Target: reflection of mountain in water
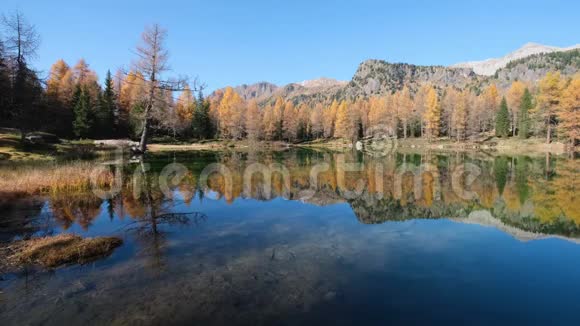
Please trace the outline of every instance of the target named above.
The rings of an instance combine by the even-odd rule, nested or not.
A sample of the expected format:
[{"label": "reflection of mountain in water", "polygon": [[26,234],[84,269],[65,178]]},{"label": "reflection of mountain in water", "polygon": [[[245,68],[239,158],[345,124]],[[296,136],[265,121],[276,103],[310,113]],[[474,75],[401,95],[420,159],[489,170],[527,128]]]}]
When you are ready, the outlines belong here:
[{"label": "reflection of mountain in water", "polygon": [[419,218],[449,218],[454,221],[461,223],[472,224],[495,228],[513,236],[515,238],[521,241],[539,240],[549,238],[558,238],[563,239],[580,244],[579,238],[556,235],[560,233],[566,234],[560,230],[556,230],[553,226],[551,230],[549,228],[539,229],[537,224],[530,220],[527,226],[528,230],[523,229],[522,226],[516,227],[514,221],[507,220],[505,222],[493,216],[491,212],[487,210],[478,210],[470,211],[460,205],[446,205],[441,202],[436,202],[430,207],[410,206],[402,206],[399,201],[391,198],[377,200],[373,195],[367,193],[359,198],[349,201],[349,203],[358,219],[361,223],[370,224],[384,223],[390,221],[398,221]]},{"label": "reflection of mountain in water", "polygon": [[473,224],[490,227],[493,227],[513,236],[515,238],[521,241],[539,240],[541,239],[554,238],[565,239],[565,240],[580,244],[580,239],[548,234],[526,231],[504,223],[500,220],[492,216],[489,211],[479,210],[481,211],[475,211],[470,213],[467,218],[455,218],[452,220],[463,223]]},{"label": "reflection of mountain in water", "polygon": [[[575,196],[579,186],[577,166],[575,160],[555,159],[532,159],[525,157],[476,158],[464,155],[397,154],[380,158],[374,158],[355,153],[338,154],[299,150],[285,152],[257,153],[224,152],[220,153],[188,153],[178,157],[154,157],[149,160],[151,168],[141,180],[151,180],[150,184],[137,192],[147,189],[146,196],[135,198],[134,165],[126,166],[125,185],[117,196],[105,202],[90,193],[59,194],[51,193],[47,206],[61,228],[68,229],[73,223],[89,230],[93,220],[101,216],[116,218],[145,219],[153,212],[171,212],[174,206],[181,203],[190,206],[194,200],[203,200],[205,195],[230,203],[249,198],[266,202],[278,197],[320,206],[348,202],[360,223],[371,224],[419,218],[453,218],[464,222],[493,226],[513,235],[519,239],[535,239],[550,234],[574,238],[580,236],[580,213]],[[164,166],[177,161],[183,163],[189,172],[171,186],[171,197],[165,197],[156,181]],[[202,185],[199,177],[205,167],[217,161],[223,169],[219,172],[210,174]],[[456,173],[467,167],[477,167],[479,175],[469,184],[465,175]],[[487,211],[490,218],[484,219],[469,214],[475,211]],[[458,193],[457,186],[475,194],[468,198]],[[247,173],[249,166],[258,167],[255,173]],[[272,167],[276,167],[271,174],[263,173]],[[343,164],[350,164],[346,172]],[[265,209],[276,209],[265,204]]]},{"label": "reflection of mountain in water", "polygon": [[462,205],[456,204],[446,204],[441,201],[434,202],[428,207],[424,207],[412,204],[402,205],[400,200],[390,197],[379,199],[374,194],[365,193],[358,198],[348,201],[358,219],[361,223],[370,224],[376,224],[388,221],[398,221],[419,218],[436,218],[456,216],[465,216],[465,209]]},{"label": "reflection of mountain in water", "polygon": [[[579,186],[577,166],[574,160],[548,158],[548,160],[523,157],[499,157],[483,159],[462,155],[408,155],[399,154],[377,159],[355,153],[337,154],[289,151],[275,156],[251,157],[235,154],[223,156],[220,161],[232,171],[235,185],[243,179],[244,167],[256,162],[266,165],[276,162],[284,163],[288,170],[290,180],[285,183],[281,175],[273,174],[270,195],[264,192],[262,177],[252,178],[251,193],[242,192],[242,186],[236,186],[229,192],[224,188],[225,183],[220,175],[211,175],[208,186],[231,203],[238,198],[250,198],[267,201],[276,196],[322,206],[343,202],[348,202],[360,223],[373,224],[389,221],[422,218],[456,218],[467,217],[472,211],[483,210],[494,216],[499,223],[487,223],[491,225],[504,225],[534,234],[531,238],[544,234],[555,234],[574,238],[580,236],[580,211],[576,205],[575,190]],[[478,168],[478,175],[472,183],[467,185],[465,176],[455,172],[474,166]],[[320,163],[328,165],[328,169],[318,174],[314,187],[311,172],[313,167]],[[340,162],[356,163],[355,171],[341,172]],[[459,185],[476,195],[467,199],[455,189]],[[507,232],[522,239],[513,229],[502,228]],[[356,193],[362,182],[363,187]],[[288,183],[291,189],[286,189]]]}]

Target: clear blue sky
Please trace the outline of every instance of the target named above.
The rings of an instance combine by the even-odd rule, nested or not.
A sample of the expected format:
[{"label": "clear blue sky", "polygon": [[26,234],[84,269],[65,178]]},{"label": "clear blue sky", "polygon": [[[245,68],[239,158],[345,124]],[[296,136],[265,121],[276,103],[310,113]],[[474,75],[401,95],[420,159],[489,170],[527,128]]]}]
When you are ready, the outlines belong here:
[{"label": "clear blue sky", "polygon": [[175,73],[200,77],[211,90],[228,85],[266,81],[282,84],[325,76],[345,80],[350,79],[361,61],[371,58],[419,64],[448,64],[503,55],[530,41],[551,45],[564,46],[580,43],[580,1],[495,1],[369,1],[365,0],[353,1],[225,1],[217,0],[195,1],[131,1],[115,0],[83,1],[3,0],[0,11],[8,14],[19,8],[39,30],[43,41],[37,58],[33,63],[35,68],[47,72],[54,61],[61,58],[72,64],[83,56],[102,78],[107,69],[113,70],[131,62],[134,56],[131,51],[138,42],[144,26],[157,21],[169,31],[168,46],[171,55],[170,62]]}]

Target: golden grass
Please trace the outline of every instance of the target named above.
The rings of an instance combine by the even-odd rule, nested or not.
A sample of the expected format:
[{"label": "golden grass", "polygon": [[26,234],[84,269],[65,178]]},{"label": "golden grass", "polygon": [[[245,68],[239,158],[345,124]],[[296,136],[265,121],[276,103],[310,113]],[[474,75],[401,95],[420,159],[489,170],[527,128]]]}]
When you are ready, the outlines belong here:
[{"label": "golden grass", "polygon": [[60,234],[62,235],[30,239],[32,240],[20,241],[12,245],[12,254],[7,258],[13,265],[36,264],[40,265],[46,268],[53,268],[64,265],[70,264],[85,263],[110,255],[114,249],[118,247],[123,243],[122,239],[114,237],[82,238],[80,236],[69,234]]},{"label": "golden grass", "polygon": [[147,149],[151,152],[178,151],[188,151],[205,150],[214,151],[233,150],[259,149],[263,150],[266,149],[271,150],[284,149],[290,144],[279,141],[265,141],[253,142],[246,140],[238,140],[234,141],[228,140],[209,140],[209,141],[187,144],[149,144]]},{"label": "golden grass", "polygon": [[[54,164],[42,165],[20,166],[8,166],[0,167],[0,193],[20,193],[35,194],[52,191],[77,191],[89,189],[91,185],[91,177],[98,165],[88,162],[73,163],[58,165]],[[113,174],[109,172],[99,173],[97,182],[101,186],[108,186],[112,184],[113,180]]]}]

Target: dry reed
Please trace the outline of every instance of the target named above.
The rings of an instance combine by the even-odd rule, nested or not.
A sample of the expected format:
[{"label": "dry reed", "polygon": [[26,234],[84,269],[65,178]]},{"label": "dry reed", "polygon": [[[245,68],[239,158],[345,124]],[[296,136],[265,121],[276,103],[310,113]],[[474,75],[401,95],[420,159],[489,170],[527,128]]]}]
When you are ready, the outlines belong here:
[{"label": "dry reed", "polygon": [[[0,167],[0,193],[17,193],[34,194],[45,193],[53,191],[78,191],[90,189],[91,183],[91,177],[93,173],[99,166],[94,163],[86,162],[77,162],[77,163],[41,165],[26,166],[22,167],[18,166],[10,166]],[[106,171],[98,175],[97,182],[101,187],[111,186],[113,180],[113,173]]]},{"label": "dry reed", "polygon": [[11,247],[12,254],[7,258],[12,265],[37,264],[47,268],[52,268],[68,264],[84,263],[110,255],[114,249],[121,245],[123,241],[119,238],[114,237],[82,238],[80,236],[69,234],[61,234],[59,235],[32,239],[14,243]]}]

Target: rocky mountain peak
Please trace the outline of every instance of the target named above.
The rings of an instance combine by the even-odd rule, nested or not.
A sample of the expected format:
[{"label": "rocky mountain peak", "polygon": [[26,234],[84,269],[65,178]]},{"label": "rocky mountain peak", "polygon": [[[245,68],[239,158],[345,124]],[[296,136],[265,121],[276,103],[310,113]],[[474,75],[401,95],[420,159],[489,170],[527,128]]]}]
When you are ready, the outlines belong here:
[{"label": "rocky mountain peak", "polygon": [[297,83],[299,85],[306,88],[323,88],[337,86],[343,86],[347,84],[349,82],[345,81],[340,81],[335,79],[323,77],[320,78],[311,80],[307,80]]},{"label": "rocky mountain peak", "polygon": [[510,62],[536,54],[558,52],[572,50],[580,47],[580,44],[564,48],[544,45],[537,43],[530,42],[525,44],[520,48],[500,58],[493,58],[480,61],[475,61],[455,64],[450,67],[471,68],[476,74],[487,76],[493,76],[498,70],[507,66]]}]

